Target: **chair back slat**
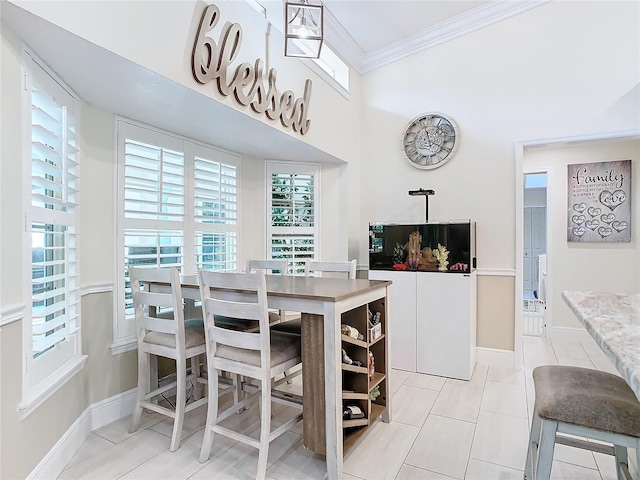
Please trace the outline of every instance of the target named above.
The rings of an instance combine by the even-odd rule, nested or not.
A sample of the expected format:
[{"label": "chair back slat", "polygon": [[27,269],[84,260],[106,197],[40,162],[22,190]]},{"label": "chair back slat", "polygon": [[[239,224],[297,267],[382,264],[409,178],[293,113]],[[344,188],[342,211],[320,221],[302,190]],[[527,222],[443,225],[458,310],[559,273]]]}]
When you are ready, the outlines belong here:
[{"label": "chair back slat", "polygon": [[248,259],[246,266],[246,272],[251,273],[255,271],[262,270],[266,273],[274,274],[278,273],[284,275],[288,275],[288,261],[285,259],[276,259],[260,260]]},{"label": "chair back slat", "polygon": [[261,339],[259,333],[251,333],[215,326],[210,328],[210,333],[211,338],[215,338],[216,343],[249,350],[255,350],[259,351],[261,348]]},{"label": "chair back slat", "polygon": [[133,294],[134,298],[134,302],[137,301],[140,303],[148,306],[163,307],[171,308],[174,307],[174,300],[173,296],[165,293],[152,292],[144,291],[135,291]]},{"label": "chair back slat", "polygon": [[[206,300],[208,310],[216,313],[215,315],[233,318],[241,320],[261,320],[262,312],[258,303],[245,303],[240,300],[230,301],[227,299],[223,300],[216,298],[210,298]],[[244,298],[249,294],[245,294],[242,296],[236,296],[236,298]]]},{"label": "chair back slat", "polygon": [[143,316],[138,319],[138,325],[146,330],[163,333],[176,334],[176,321],[171,319],[165,319],[147,316]]},{"label": "chair back slat", "polygon": [[[261,360],[264,365],[270,365],[270,333],[266,289],[265,273],[262,269],[252,273],[215,272],[199,269],[199,285],[205,324],[205,332],[207,339],[207,349],[213,349],[214,354],[218,345],[226,345],[234,347],[261,351]],[[241,320],[257,320],[259,324],[259,331],[254,333],[216,326],[214,320],[215,316],[235,318]]]},{"label": "chair back slat", "polygon": [[319,261],[305,260],[305,276],[312,276],[313,273],[320,272],[347,273],[349,279],[356,279],[356,260],[354,259],[349,261]]}]

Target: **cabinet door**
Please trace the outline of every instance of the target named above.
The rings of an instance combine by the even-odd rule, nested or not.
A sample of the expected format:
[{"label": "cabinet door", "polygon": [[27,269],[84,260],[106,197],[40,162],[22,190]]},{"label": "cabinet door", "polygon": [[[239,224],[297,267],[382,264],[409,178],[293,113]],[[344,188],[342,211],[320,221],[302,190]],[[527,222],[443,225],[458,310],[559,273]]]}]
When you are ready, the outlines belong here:
[{"label": "cabinet door", "polygon": [[473,291],[475,292],[475,275],[424,273],[417,276],[417,372],[462,379],[470,379],[475,361],[475,307]]},{"label": "cabinet door", "polygon": [[416,272],[397,272],[377,270],[371,270],[368,277],[373,280],[389,280],[393,282],[388,289],[388,309],[387,330],[389,337],[389,362],[391,368],[415,372],[416,368]]}]

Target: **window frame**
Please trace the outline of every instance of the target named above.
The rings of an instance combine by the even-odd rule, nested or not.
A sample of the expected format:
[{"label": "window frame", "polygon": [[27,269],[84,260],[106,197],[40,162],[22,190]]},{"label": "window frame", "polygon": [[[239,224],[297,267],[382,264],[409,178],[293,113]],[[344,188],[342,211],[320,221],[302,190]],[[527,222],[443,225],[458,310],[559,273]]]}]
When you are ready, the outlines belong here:
[{"label": "window frame", "polygon": [[[184,204],[183,220],[179,222],[160,220],[144,220],[143,224],[150,228],[155,225],[157,230],[174,230],[182,232],[181,269],[184,274],[197,274],[195,241],[197,232],[205,230],[214,233],[234,231],[236,241],[236,271],[239,267],[239,253],[241,194],[241,158],[238,154],[120,116],[115,117],[115,180],[114,185],[116,202],[115,217],[116,232],[115,245],[114,289],[113,306],[114,310],[112,355],[120,354],[137,348],[137,342],[134,316],[126,316],[125,307],[126,288],[123,273],[119,266],[125,266],[125,232],[133,223],[141,221],[124,217],[124,193],[125,144],[127,138],[155,145],[163,149],[170,149],[181,152],[184,158],[183,166]],[[236,224],[202,224],[195,221],[195,161],[198,156],[205,157],[218,163],[231,165],[235,168]],[[200,229],[204,225],[208,227]]]},{"label": "window frame", "polygon": [[[22,93],[23,126],[22,131],[22,161],[24,226],[23,231],[23,278],[25,306],[22,322],[23,353],[22,366],[22,394],[18,409],[20,418],[26,418],[84,367],[87,357],[82,352],[81,327],[81,309],[82,291],[80,283],[80,230],[81,226],[80,205],[80,192],[82,153],[80,149],[81,101],[79,96],[67,85],[33,52],[24,45],[22,52],[22,75],[24,86]],[[75,178],[75,193],[73,201],[67,201],[66,194],[61,193],[65,211],[32,206],[33,144],[33,98],[32,87],[35,83],[48,96],[60,101],[63,120],[63,129],[67,127],[66,119],[70,115],[73,123],[75,140],[74,167],[66,164],[67,155],[59,161],[63,164],[62,175],[66,178],[73,167]],[[33,294],[33,223],[71,227],[71,232],[64,233],[64,309],[66,317],[64,321],[64,339],[53,344],[38,355],[34,355]],[[62,181],[61,191],[65,191],[67,180]],[[65,210],[69,205],[73,205],[72,213]]]},{"label": "window frame", "polygon": [[[320,260],[321,242],[320,234],[321,228],[321,199],[322,195],[321,182],[321,168],[320,164],[310,163],[302,163],[267,161],[265,164],[265,182],[266,198],[265,219],[266,225],[265,258],[271,259],[281,257],[274,257],[272,245],[273,235],[279,231],[277,230],[285,227],[275,227],[272,222],[272,182],[271,178],[273,174],[304,175],[313,175],[314,183],[314,193],[313,208],[314,212],[313,239],[313,255],[311,259],[316,260]],[[303,274],[302,270],[296,268],[288,258],[290,273],[296,274]],[[300,227],[308,230],[312,227]]]}]

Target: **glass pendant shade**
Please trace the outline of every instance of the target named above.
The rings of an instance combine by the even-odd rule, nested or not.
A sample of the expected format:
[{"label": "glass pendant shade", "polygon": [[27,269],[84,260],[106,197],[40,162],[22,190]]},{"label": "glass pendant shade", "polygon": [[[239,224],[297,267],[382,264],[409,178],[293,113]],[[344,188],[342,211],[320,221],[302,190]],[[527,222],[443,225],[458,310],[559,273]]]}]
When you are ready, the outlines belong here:
[{"label": "glass pendant shade", "polygon": [[312,5],[303,0],[303,3],[285,3],[285,22],[286,26],[285,39],[285,56],[292,57],[315,58],[319,58],[321,49],[323,42],[323,5]]}]

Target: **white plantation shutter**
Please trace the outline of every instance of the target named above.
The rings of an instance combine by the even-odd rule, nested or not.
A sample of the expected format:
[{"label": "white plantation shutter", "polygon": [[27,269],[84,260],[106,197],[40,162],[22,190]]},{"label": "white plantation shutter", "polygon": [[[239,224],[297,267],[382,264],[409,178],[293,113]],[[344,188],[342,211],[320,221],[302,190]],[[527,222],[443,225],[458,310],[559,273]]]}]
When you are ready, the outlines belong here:
[{"label": "white plantation shutter", "polygon": [[156,220],[163,220],[180,222],[184,219],[185,197],[184,172],[184,154],[182,153],[132,140],[126,138],[125,145],[125,218]]},{"label": "white plantation shutter", "polygon": [[271,258],[288,258],[293,273],[303,273],[304,269],[303,263],[305,259],[315,259],[318,240],[318,214],[317,210],[318,174],[319,170],[317,166],[309,165],[295,165],[268,163],[267,167],[268,191],[268,216],[269,220],[268,235],[269,253]]},{"label": "white plantation shutter", "polygon": [[[237,271],[237,166],[210,159],[200,153],[212,153],[210,152],[198,152],[195,157],[194,168],[194,209],[195,231],[195,264],[199,268],[222,271]],[[225,155],[221,152],[216,152],[219,158]]]},{"label": "white plantation shutter", "polygon": [[128,271],[128,265],[156,267],[176,266],[184,274],[195,274],[198,268],[237,271],[237,172],[238,156],[192,142],[186,139],[123,120],[118,120],[118,209],[120,217],[118,231],[119,265],[123,265],[121,281],[117,285],[116,306],[119,313],[114,330],[115,343],[127,343],[135,334],[133,309]]},{"label": "white plantation shutter", "polygon": [[26,53],[26,90],[30,107],[31,156],[30,171],[30,208],[26,211],[29,262],[31,266],[31,277],[28,287],[31,299],[30,318],[25,318],[25,331],[30,337],[30,350],[26,360],[26,380],[23,391],[25,395],[75,358],[80,358],[80,305],[81,297],[79,275],[79,179],[80,175],[77,124],[78,101],[71,92],[43,68],[31,55]]}]

